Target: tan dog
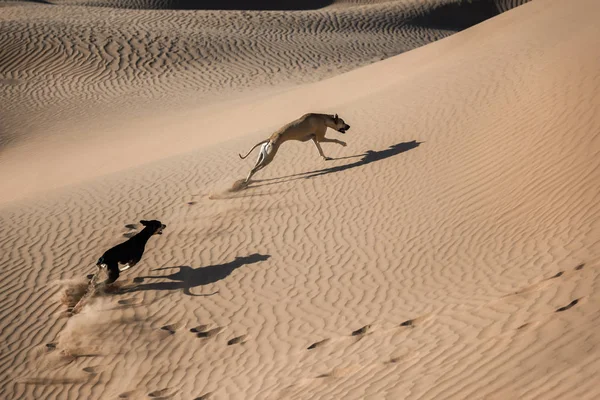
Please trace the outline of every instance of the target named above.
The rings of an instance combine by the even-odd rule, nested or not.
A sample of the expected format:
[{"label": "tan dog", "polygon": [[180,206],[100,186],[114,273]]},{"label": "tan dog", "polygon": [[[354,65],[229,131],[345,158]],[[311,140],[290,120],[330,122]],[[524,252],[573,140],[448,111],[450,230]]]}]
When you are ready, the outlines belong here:
[{"label": "tan dog", "polygon": [[248,183],[250,179],[256,172],[265,167],[272,162],[281,144],[289,140],[307,141],[312,140],[320,155],[325,160],[331,160],[331,158],[325,156],[319,143],[336,143],[346,147],[346,143],[340,140],[326,138],[325,134],[328,127],[342,133],[344,133],[351,127],[336,115],[309,113],[286,125],[271,135],[269,139],[260,142],[253,146],[247,154],[243,156],[239,154],[240,159],[245,159],[257,146],[261,146],[258,158],[255,165],[249,173],[244,183]]}]

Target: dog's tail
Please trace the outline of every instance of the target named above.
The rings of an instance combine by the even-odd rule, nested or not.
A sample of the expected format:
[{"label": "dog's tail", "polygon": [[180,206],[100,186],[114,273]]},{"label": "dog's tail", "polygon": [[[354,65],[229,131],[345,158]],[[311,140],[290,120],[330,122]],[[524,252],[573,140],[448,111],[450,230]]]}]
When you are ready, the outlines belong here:
[{"label": "dog's tail", "polygon": [[238,154],[241,159],[245,159],[255,148],[265,143],[269,142],[269,139],[268,139],[260,142],[255,145],[243,156],[240,154]]}]

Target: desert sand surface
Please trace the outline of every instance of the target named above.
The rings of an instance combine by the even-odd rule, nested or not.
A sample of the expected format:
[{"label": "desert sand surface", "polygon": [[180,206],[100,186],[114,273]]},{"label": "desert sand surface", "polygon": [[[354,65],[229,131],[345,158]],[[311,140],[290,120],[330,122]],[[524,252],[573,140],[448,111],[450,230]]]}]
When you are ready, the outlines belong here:
[{"label": "desert sand surface", "polygon": [[[600,205],[600,24],[600,4],[593,0],[534,0],[465,30],[408,52],[343,73],[304,78],[299,63],[297,77],[273,74],[275,84],[263,85],[261,69],[247,87],[227,86],[229,74],[211,90],[210,79],[170,100],[175,76],[144,83],[143,78],[127,78],[125,93],[107,75],[103,91],[56,69],[58,94],[39,83],[6,83],[2,96],[15,101],[3,107],[10,133],[0,152],[2,187],[0,238],[1,329],[0,398],[18,399],[484,399],[593,399],[599,397]],[[333,161],[322,161],[311,143],[285,143],[273,163],[257,174],[248,189],[231,191],[232,184],[246,175],[257,154],[242,162],[237,156],[284,124],[307,112],[337,113],[353,127],[344,135],[329,131],[328,136],[347,140],[348,146],[322,145]],[[71,295],[83,286],[99,255],[140,229],[141,219],[159,219],[168,226],[162,235],[150,238],[142,262],[125,272],[111,291],[95,297],[75,316],[66,312]],[[43,4],[0,7],[0,18],[25,24],[24,35],[50,18],[80,20],[89,11],[55,12]],[[79,134],[59,125],[62,108],[80,111],[67,126],[102,120],[93,110],[112,116],[105,126]],[[98,18],[152,17],[157,11],[93,8]],[[393,3],[341,4],[295,13],[356,12]],[[34,108],[36,96],[46,93],[56,108]],[[44,63],[50,60],[63,54],[49,43]],[[29,184],[42,165],[46,166],[41,183]],[[45,153],[65,156],[53,165]],[[42,128],[47,117],[52,130],[45,135]],[[129,90],[137,85],[151,98]],[[95,165],[94,151],[106,164]],[[28,111],[40,121],[26,121]],[[128,75],[125,65],[114,73]],[[123,122],[117,133],[109,128]]]},{"label": "desert sand surface", "polygon": [[[315,82],[407,51],[447,36],[495,14],[519,1],[497,0],[484,6],[451,0],[426,0],[333,2],[297,1],[298,10],[211,10],[151,9],[158,7],[186,6],[185,2],[164,1],[78,2],[54,1],[49,4],[25,2],[4,2],[0,14],[0,149],[3,153],[0,177],[6,188],[0,201],[15,200],[41,190],[60,187],[149,162],[159,153],[163,158],[250,132],[248,121],[242,126],[231,126],[232,112],[249,110],[260,99],[301,84]],[[254,0],[232,3],[266,7],[275,2]],[[144,7],[138,10],[82,5]],[[202,1],[205,6],[225,5],[229,3]],[[297,118],[297,108],[283,118]],[[264,120],[253,128],[264,130]],[[12,170],[22,171],[16,177]]]}]

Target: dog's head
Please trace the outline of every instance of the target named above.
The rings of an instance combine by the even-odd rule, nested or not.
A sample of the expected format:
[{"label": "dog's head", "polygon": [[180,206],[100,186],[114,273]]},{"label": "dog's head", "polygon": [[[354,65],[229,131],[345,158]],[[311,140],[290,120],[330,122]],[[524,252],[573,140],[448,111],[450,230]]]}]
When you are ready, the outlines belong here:
[{"label": "dog's head", "polygon": [[145,220],[141,220],[140,223],[147,228],[151,230],[153,235],[156,234],[162,234],[163,229],[167,226],[163,224],[159,221],[157,220],[151,220],[149,221]]},{"label": "dog's head", "polygon": [[333,122],[334,124],[333,129],[334,129],[341,133],[346,133],[347,130],[350,129],[350,125],[346,124],[345,122],[341,117],[340,119],[336,113],[333,117]]}]

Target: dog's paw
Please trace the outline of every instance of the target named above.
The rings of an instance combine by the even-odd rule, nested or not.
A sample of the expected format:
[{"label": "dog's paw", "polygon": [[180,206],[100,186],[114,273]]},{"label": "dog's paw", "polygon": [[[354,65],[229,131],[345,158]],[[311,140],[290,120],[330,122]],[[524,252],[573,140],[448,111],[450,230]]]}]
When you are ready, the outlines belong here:
[{"label": "dog's paw", "polygon": [[334,159],[330,157],[329,157],[324,157],[325,162],[326,161],[330,161]]},{"label": "dog's paw", "polygon": [[347,145],[347,143],[342,141],[340,141],[340,145],[343,145],[341,146],[346,147]]}]

